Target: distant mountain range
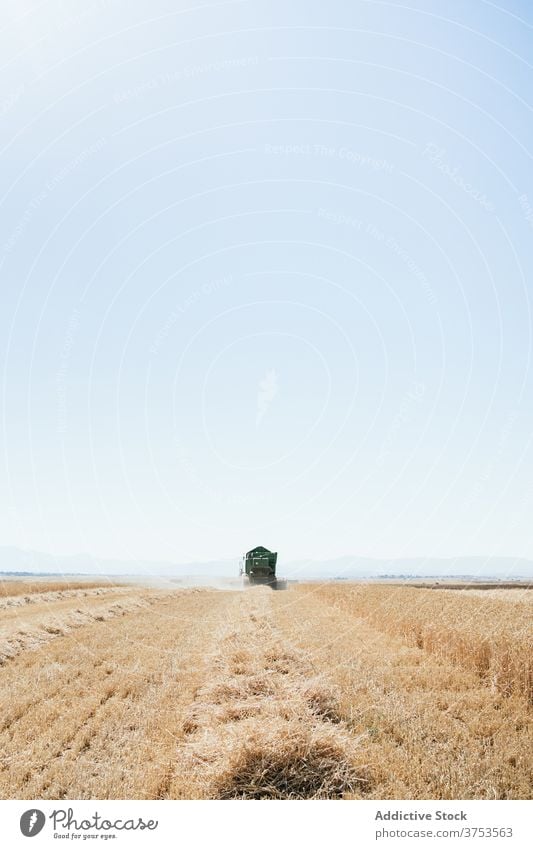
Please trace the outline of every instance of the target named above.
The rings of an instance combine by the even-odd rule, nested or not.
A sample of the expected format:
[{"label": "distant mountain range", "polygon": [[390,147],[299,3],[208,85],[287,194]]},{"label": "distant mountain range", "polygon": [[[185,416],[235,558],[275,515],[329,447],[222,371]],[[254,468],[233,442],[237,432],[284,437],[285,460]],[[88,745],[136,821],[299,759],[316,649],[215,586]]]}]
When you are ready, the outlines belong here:
[{"label": "distant mountain range", "polygon": [[290,563],[283,572],[287,571],[289,577],[306,577],[310,578],[321,577],[397,577],[401,576],[422,577],[457,577],[508,578],[533,577],[533,562],[524,558],[514,558],[479,556],[465,556],[450,558],[420,558],[378,559],[346,556],[329,560],[303,560]]},{"label": "distant mountain range", "polygon": [[[524,558],[498,557],[482,557],[376,559],[353,556],[345,556],[327,560],[302,560],[285,562],[280,557],[278,569],[280,576],[294,579],[398,577],[402,576],[423,577],[533,578],[533,561]],[[0,547],[0,573],[18,573],[136,575],[174,577],[197,576],[222,577],[233,577],[238,574],[239,558],[214,561],[179,563],[160,561],[100,559],[89,555],[52,555],[34,551],[26,551],[12,547]]]}]

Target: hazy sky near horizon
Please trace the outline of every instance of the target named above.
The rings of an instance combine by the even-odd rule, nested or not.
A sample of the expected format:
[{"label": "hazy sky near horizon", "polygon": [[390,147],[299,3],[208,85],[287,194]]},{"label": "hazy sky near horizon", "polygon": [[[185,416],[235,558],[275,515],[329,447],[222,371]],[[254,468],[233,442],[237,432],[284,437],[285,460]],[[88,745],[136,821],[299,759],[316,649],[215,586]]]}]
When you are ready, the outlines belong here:
[{"label": "hazy sky near horizon", "polygon": [[533,7],[527,2],[463,2],[354,0],[193,3],[147,0],[80,2],[4,0],[0,22],[0,367],[1,371],[0,544],[60,553],[85,551],[101,557],[188,560],[231,557],[258,543],[279,550],[284,557],[501,555],[533,557],[531,306],[533,271]]}]

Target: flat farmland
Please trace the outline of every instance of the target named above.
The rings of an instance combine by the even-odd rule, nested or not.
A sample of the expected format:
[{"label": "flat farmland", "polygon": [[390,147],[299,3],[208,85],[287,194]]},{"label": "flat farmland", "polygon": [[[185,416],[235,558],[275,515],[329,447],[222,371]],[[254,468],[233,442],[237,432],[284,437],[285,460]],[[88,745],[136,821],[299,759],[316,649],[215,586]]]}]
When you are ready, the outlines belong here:
[{"label": "flat farmland", "polygon": [[405,586],[341,583],[291,585],[286,593],[263,588],[229,591],[205,588],[173,589],[91,582],[1,582],[0,587],[0,796],[5,799],[326,798],[407,799],[530,799],[533,787],[533,594],[528,589],[468,591]]}]

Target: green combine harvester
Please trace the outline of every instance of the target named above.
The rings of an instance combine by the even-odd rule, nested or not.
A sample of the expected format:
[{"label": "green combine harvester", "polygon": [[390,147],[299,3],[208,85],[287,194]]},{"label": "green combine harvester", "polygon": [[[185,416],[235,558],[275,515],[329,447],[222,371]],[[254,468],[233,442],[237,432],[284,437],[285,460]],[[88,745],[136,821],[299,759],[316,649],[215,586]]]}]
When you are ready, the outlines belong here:
[{"label": "green combine harvester", "polygon": [[244,582],[251,586],[262,585],[270,586],[273,590],[282,590],[286,589],[286,581],[278,579],[276,575],[277,552],[273,552],[262,546],[257,546],[245,554],[242,563],[240,573],[243,578]]}]

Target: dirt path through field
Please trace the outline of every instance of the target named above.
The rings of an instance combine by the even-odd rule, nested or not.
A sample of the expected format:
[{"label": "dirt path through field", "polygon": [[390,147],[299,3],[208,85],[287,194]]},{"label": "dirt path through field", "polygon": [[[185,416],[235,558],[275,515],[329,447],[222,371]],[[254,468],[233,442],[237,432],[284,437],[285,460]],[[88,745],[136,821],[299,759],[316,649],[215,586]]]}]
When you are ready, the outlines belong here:
[{"label": "dirt path through field", "polygon": [[357,743],[338,713],[339,695],[323,675],[316,675],[305,651],[296,649],[285,639],[274,623],[273,610],[274,595],[269,588],[259,588],[234,596],[231,619],[220,626],[212,653],[206,657],[206,682],[198,689],[185,721],[186,738],[176,749],[174,775],[168,786],[168,796],[198,798],[339,798],[349,791],[364,795],[368,783],[366,766],[360,761]]}]

